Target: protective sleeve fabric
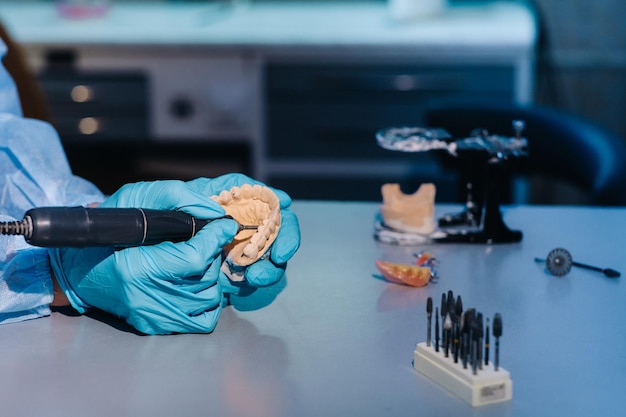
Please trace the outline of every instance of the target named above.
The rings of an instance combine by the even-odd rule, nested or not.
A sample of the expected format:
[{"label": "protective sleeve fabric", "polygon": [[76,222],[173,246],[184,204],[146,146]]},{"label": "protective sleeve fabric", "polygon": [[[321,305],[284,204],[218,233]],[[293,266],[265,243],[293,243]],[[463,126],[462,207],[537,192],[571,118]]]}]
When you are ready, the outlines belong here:
[{"label": "protective sleeve fabric", "polygon": [[10,323],[45,316],[50,314],[49,304],[52,302],[53,292],[48,255],[46,249],[21,249],[13,248],[10,250],[2,253],[0,276],[0,324]]},{"label": "protective sleeve fabric", "polygon": [[[57,134],[51,126],[41,121],[23,118],[15,85],[4,67],[0,66],[0,221],[21,220],[28,209],[38,206],[71,205],[82,205],[103,200],[103,194],[91,183],[73,175]],[[13,322],[48,315],[53,292],[47,251],[29,245],[20,236],[0,236],[0,323]],[[6,52],[5,45],[0,41],[0,59]]]},{"label": "protective sleeve fabric", "polygon": [[82,313],[89,307],[96,307],[122,318],[142,333],[150,334],[191,333],[208,333],[214,330],[223,305],[223,294],[220,286],[219,277],[222,260],[221,254],[223,247],[233,239],[237,232],[237,223],[231,219],[221,219],[225,214],[224,209],[208,197],[193,189],[181,181],[169,180],[128,184],[102,203],[101,207],[139,207],[151,209],[181,210],[198,218],[215,220],[210,222],[188,241],[176,243],[164,242],[156,245],[135,247],[118,250],[111,248],[66,248],[50,250],[51,264],[59,284],[74,307]]}]

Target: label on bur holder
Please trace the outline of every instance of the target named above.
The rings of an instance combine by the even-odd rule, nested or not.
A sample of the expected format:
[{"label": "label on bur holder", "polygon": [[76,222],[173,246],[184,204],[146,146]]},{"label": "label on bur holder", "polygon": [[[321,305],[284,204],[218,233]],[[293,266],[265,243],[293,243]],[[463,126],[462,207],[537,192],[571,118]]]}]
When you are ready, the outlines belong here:
[{"label": "label on bur holder", "polygon": [[438,353],[433,346],[427,346],[423,342],[417,344],[414,354],[413,368],[473,406],[478,406],[506,401],[512,399],[512,383],[509,372],[499,366],[497,372],[492,363],[482,365],[482,370],[478,370],[475,376],[469,364],[464,369],[461,359],[456,364],[451,354],[447,358],[441,348]]}]

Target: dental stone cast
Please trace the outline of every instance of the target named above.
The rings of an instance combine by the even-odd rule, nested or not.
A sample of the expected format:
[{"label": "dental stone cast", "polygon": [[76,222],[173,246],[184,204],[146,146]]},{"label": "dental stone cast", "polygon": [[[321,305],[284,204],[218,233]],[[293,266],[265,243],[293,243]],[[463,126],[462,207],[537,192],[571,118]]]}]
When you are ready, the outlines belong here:
[{"label": "dental stone cast", "polygon": [[226,214],[231,216],[241,224],[252,225],[258,225],[257,230],[243,230],[238,233],[233,241],[225,249],[227,256],[227,261],[239,266],[248,266],[264,256],[266,252],[274,241],[280,228],[281,220],[279,199],[271,189],[265,186],[245,184],[240,187],[235,186],[228,190],[224,190],[217,196],[210,197],[224,207]]},{"label": "dental stone cast", "polygon": [[435,199],[436,189],[434,184],[429,183],[420,185],[419,189],[414,194],[404,194],[401,190],[399,184],[389,183],[382,186],[383,205],[381,207],[381,215],[386,226],[399,231],[423,234],[430,234],[436,229],[435,216]]}]

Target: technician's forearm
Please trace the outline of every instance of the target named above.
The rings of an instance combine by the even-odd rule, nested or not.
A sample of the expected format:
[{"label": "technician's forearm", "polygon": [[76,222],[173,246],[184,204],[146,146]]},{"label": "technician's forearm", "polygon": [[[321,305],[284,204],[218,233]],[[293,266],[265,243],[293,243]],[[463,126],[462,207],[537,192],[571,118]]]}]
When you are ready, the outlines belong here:
[{"label": "technician's forearm", "polygon": [[53,271],[51,270],[51,274],[53,285],[53,300],[50,306],[55,307],[59,307],[70,306],[70,303],[67,297],[59,285]]}]

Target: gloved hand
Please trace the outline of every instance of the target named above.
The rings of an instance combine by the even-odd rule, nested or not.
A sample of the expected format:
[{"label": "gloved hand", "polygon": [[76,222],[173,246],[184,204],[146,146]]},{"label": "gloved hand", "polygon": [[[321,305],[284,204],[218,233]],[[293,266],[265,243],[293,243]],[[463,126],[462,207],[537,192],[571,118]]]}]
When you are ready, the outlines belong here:
[{"label": "gloved hand", "polygon": [[[236,221],[221,219],[209,223],[188,241],[178,243],[164,242],[156,245],[127,248],[117,251],[112,248],[87,248],[81,249],[63,248],[50,250],[51,265],[57,280],[75,309],[82,313],[89,307],[96,307],[123,318],[139,331],[149,334],[181,333],[186,332],[207,333],[213,331],[222,308],[223,295],[219,282],[222,248],[232,240],[238,231]],[[181,181],[157,181],[125,185],[112,196],[102,203],[100,207],[137,207],[155,209],[177,209],[201,219],[215,219],[225,215],[223,208],[207,196]]]},{"label": "gloved hand", "polygon": [[[254,288],[270,286],[281,280],[284,275],[287,261],[295,254],[300,244],[300,230],[297,217],[289,208],[291,204],[291,199],[284,191],[272,189],[279,199],[281,211],[281,225],[278,235],[271,248],[270,258],[264,260],[260,260],[247,267],[244,273],[245,283]],[[227,174],[216,178],[200,178],[187,182],[189,186],[207,196],[218,195],[221,191],[230,189],[235,186],[242,186],[243,184],[260,185],[266,185],[242,174]],[[226,277],[222,274],[222,287],[225,292],[238,293],[241,289],[240,284],[229,283]]]}]

